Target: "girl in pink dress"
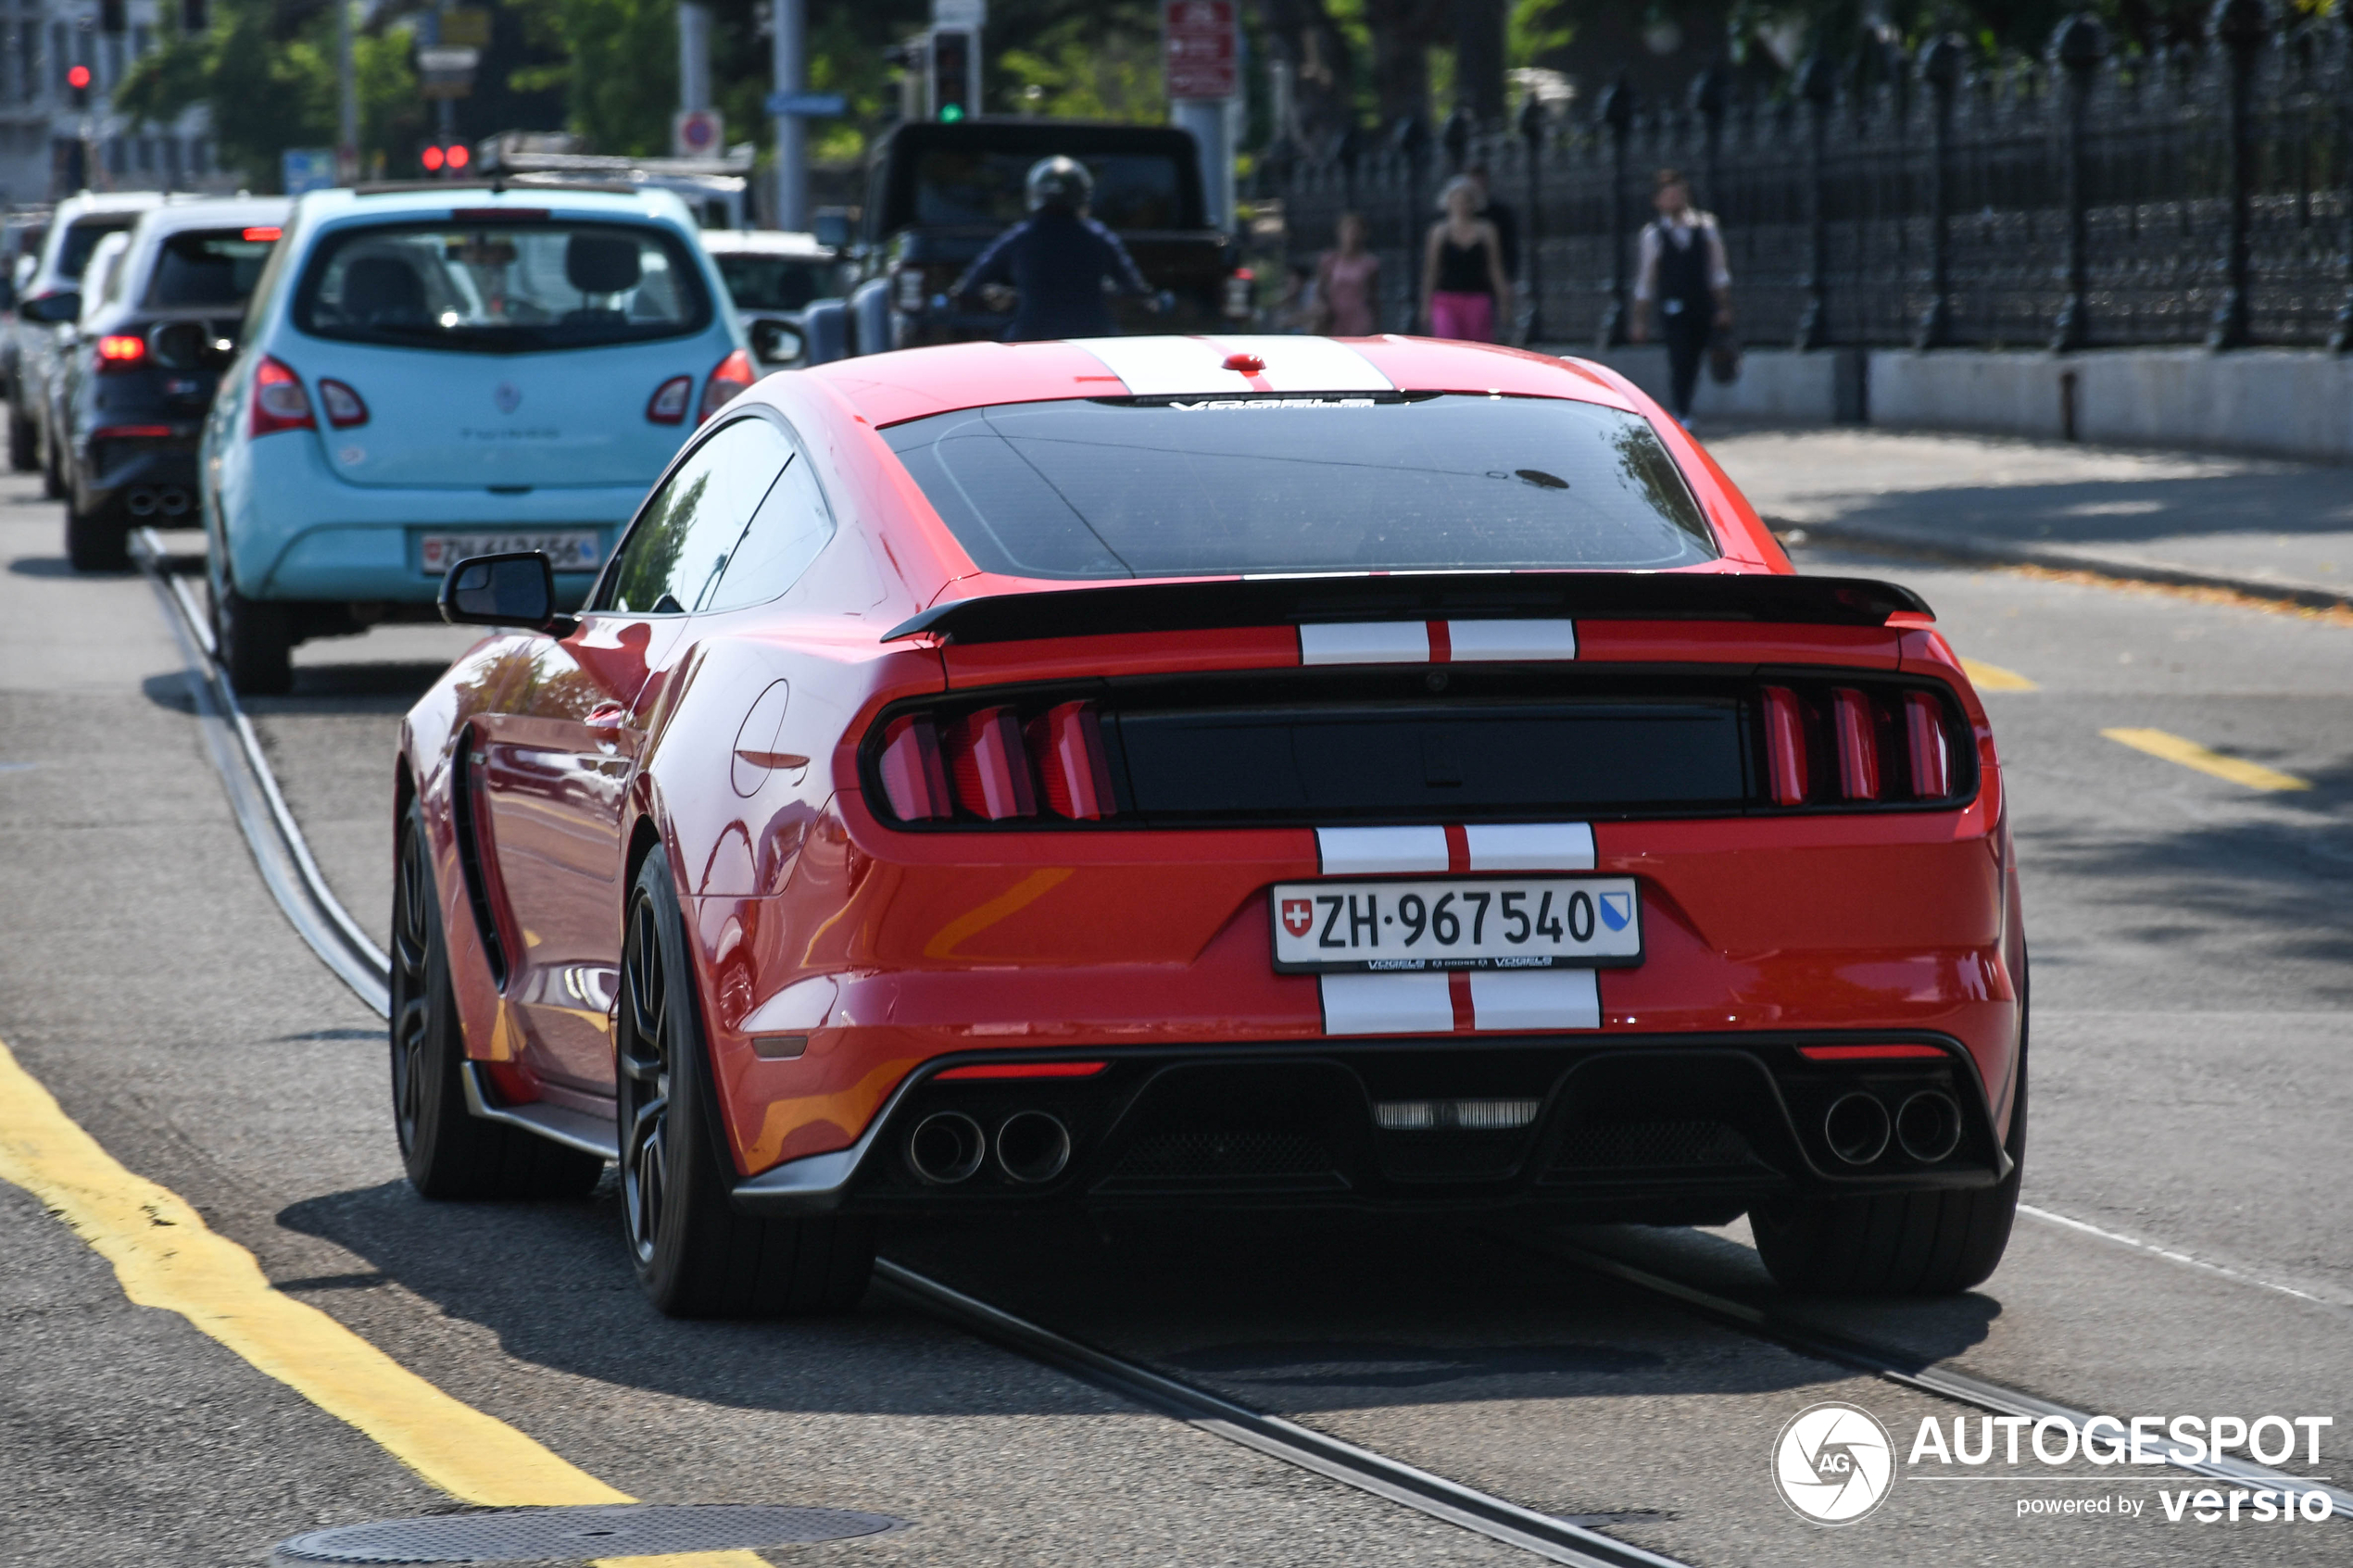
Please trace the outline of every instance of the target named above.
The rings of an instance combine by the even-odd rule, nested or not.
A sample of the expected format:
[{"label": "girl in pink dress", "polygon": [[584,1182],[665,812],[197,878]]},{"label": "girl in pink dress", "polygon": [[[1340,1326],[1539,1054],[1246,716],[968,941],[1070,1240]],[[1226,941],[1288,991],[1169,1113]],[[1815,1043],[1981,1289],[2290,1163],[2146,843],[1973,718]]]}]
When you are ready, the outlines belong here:
[{"label": "girl in pink dress", "polygon": [[1366,223],[1359,214],[1349,212],[1341,214],[1336,225],[1337,249],[1327,251],[1320,259],[1317,276],[1318,294],[1323,308],[1322,330],[1331,335],[1354,336],[1373,335],[1377,331],[1376,307],[1379,258],[1366,248]]}]

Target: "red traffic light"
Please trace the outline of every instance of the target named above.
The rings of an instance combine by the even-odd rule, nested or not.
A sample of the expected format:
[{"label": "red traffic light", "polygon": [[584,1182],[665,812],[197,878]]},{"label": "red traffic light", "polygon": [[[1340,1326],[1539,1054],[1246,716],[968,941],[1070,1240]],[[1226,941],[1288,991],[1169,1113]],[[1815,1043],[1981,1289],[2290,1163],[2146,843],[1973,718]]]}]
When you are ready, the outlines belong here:
[{"label": "red traffic light", "polygon": [[92,71],[87,66],[77,64],[69,68],[67,76],[68,85],[76,90],[83,90],[89,87],[93,80]]},{"label": "red traffic light", "polygon": [[421,161],[424,169],[429,172],[438,172],[442,168],[445,161],[444,150],[438,145],[426,145],[421,155]]},{"label": "red traffic light", "polygon": [[447,167],[452,170],[464,169],[470,161],[470,153],[468,148],[461,144],[453,144],[447,149],[446,157]]}]

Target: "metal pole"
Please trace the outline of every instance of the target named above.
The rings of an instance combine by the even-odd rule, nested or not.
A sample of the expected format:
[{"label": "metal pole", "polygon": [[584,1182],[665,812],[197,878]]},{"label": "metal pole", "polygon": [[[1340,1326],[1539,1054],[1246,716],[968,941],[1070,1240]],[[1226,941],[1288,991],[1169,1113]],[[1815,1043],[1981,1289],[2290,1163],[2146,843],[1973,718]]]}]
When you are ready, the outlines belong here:
[{"label": "metal pole", "polygon": [[1523,104],[1516,121],[1525,149],[1525,183],[1526,217],[1523,247],[1528,305],[1526,341],[1531,345],[1541,340],[1541,230],[1539,164],[1548,117],[1541,100],[1530,91]]},{"label": "metal pole", "polygon": [[2340,166],[2342,169],[2343,267],[2347,292],[2327,346],[2336,353],[2353,353],[2353,6],[2340,5],[2337,11],[2344,25],[2336,76],[2341,95]]},{"label": "metal pole", "polygon": [[[785,112],[773,117],[776,157],[775,226],[783,231],[799,232],[810,228],[806,147],[806,120],[797,112]],[[805,0],[772,0],[772,88],[776,94],[788,97],[800,94],[805,90]]]},{"label": "metal pole", "polygon": [[679,108],[687,112],[706,111],[711,106],[711,70],[710,49],[711,12],[708,6],[691,0],[683,0],[678,8],[679,47]]},{"label": "metal pole", "polygon": [[1808,194],[1809,265],[1805,285],[1808,300],[1795,334],[1794,347],[1802,352],[1825,347],[1831,339],[1828,316],[1829,253],[1827,202],[1827,131],[1836,90],[1837,69],[1826,56],[1817,53],[1801,68],[1799,87],[1809,107],[1808,166]]},{"label": "metal pole", "polygon": [[337,177],[340,182],[357,182],[359,171],[359,103],[356,83],[355,51],[350,0],[335,0],[339,108],[336,155]]},{"label": "metal pole", "polygon": [[2223,257],[2225,288],[2209,329],[2207,346],[2219,351],[2245,346],[2252,340],[2248,282],[2251,268],[2251,213],[2256,155],[2252,97],[2260,48],[2268,32],[2270,19],[2264,0],[2219,0],[2211,15],[2210,32],[2226,51],[2227,135],[2230,161],[2229,217]]},{"label": "metal pole", "polygon": [[2098,69],[2107,53],[2107,39],[2101,24],[2089,13],[2079,13],[2058,25],[2050,44],[2050,57],[2066,75],[2064,195],[2068,217],[2066,296],[2055,322],[2050,347],[2057,354],[2085,348],[2090,342],[2087,124],[2088,109]]},{"label": "metal pole", "polygon": [[1634,93],[1621,74],[1606,92],[1600,107],[1600,119],[1611,132],[1609,189],[1612,257],[1611,295],[1596,332],[1597,347],[1605,350],[1628,344],[1630,282],[1628,274],[1628,245],[1625,193],[1629,134],[1635,112]]},{"label": "metal pole", "polygon": [[1968,49],[1958,35],[1947,33],[1935,39],[1922,50],[1919,69],[1931,93],[1931,247],[1930,301],[1917,327],[1914,346],[1927,351],[1950,345],[1954,338],[1951,307],[1950,227],[1952,177],[1950,154],[1955,101]]}]

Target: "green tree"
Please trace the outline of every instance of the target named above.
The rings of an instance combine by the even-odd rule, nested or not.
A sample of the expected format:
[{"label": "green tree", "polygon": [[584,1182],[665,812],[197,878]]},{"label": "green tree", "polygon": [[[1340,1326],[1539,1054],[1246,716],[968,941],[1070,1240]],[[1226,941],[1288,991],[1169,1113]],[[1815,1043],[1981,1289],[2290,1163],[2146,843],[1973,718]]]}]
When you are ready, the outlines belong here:
[{"label": "green tree", "polygon": [[[277,190],[281,180],[281,154],[289,147],[333,146],[337,135],[334,13],[323,6],[293,18],[268,0],[221,0],[206,32],[180,38],[142,57],[127,71],[113,95],[116,108],[134,119],[165,123],[199,102],[209,107],[221,166],[240,171],[253,189]],[[403,29],[355,40],[363,160],[421,132],[425,111],[410,63],[410,38]]]}]

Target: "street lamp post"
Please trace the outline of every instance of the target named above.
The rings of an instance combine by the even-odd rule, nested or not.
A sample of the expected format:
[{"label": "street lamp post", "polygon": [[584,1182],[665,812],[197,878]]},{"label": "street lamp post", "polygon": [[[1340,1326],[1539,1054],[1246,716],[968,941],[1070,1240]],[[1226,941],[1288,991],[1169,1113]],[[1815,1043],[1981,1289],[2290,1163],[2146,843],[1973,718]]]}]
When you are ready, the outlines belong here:
[{"label": "street lamp post", "polygon": [[1916,349],[1928,350],[1948,346],[1954,339],[1951,309],[1950,225],[1952,191],[1951,144],[1955,102],[1967,55],[1967,45],[1954,33],[1938,36],[1922,50],[1919,72],[1931,91],[1931,130],[1930,301],[1919,323],[1914,341]]},{"label": "street lamp post", "polygon": [[2056,319],[2050,348],[2058,354],[2085,348],[2090,341],[2090,313],[2088,302],[2088,194],[2087,117],[2098,69],[2108,51],[2107,36],[2100,23],[2089,13],[2079,13],[2060,24],[2053,36],[2049,56],[2066,74],[2064,196],[2068,216],[2066,295]]}]

